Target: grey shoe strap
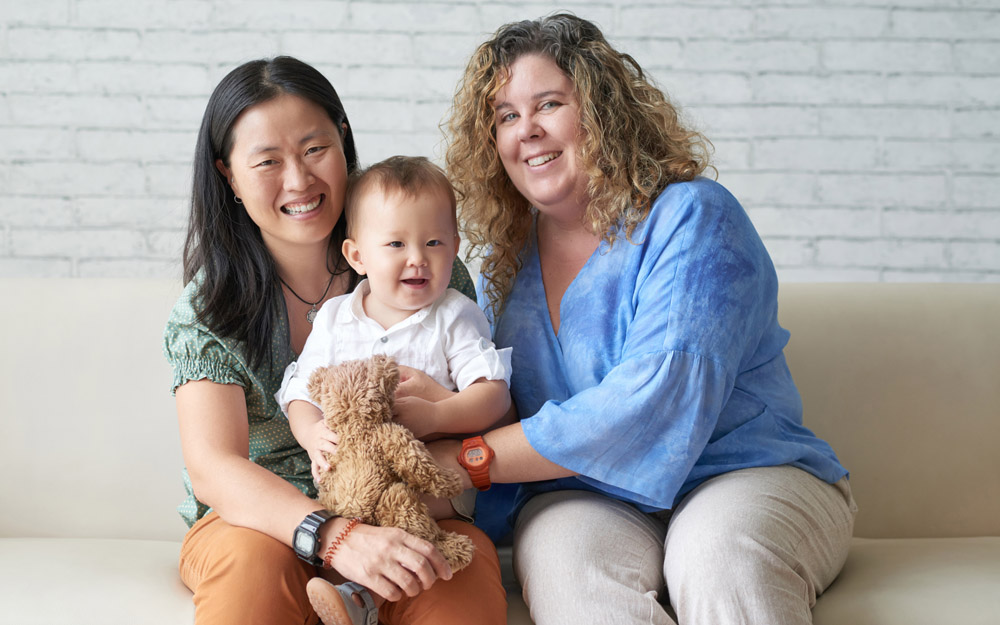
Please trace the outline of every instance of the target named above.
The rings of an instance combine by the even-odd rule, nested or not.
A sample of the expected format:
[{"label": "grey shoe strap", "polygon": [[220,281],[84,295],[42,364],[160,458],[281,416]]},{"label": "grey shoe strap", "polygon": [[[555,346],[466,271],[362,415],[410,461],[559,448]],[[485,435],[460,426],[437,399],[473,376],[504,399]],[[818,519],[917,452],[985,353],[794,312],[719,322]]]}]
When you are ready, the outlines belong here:
[{"label": "grey shoe strap", "polygon": [[[360,625],[378,625],[378,612],[373,599],[368,590],[359,584],[352,582],[347,582],[338,586],[338,590],[342,589],[347,591],[346,594],[342,591],[341,594],[345,596],[345,602],[353,620],[355,616],[362,616],[364,622]],[[352,598],[352,594],[357,594],[362,600],[364,604],[364,608],[358,608]],[[357,614],[356,610],[360,612],[363,610],[363,614]]]}]

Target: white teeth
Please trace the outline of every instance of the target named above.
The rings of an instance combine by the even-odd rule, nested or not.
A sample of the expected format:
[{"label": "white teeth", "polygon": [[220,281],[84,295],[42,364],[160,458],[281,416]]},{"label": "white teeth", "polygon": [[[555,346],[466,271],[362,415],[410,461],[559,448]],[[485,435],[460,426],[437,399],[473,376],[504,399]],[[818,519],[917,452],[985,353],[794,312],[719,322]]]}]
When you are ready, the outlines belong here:
[{"label": "white teeth", "polygon": [[321,201],[322,197],[319,197],[312,202],[304,204],[288,204],[283,207],[283,210],[288,214],[293,215],[297,215],[309,212],[317,208]]},{"label": "white teeth", "polygon": [[545,163],[558,157],[560,153],[551,153],[529,159],[528,158],[527,164],[530,166],[537,166]]}]

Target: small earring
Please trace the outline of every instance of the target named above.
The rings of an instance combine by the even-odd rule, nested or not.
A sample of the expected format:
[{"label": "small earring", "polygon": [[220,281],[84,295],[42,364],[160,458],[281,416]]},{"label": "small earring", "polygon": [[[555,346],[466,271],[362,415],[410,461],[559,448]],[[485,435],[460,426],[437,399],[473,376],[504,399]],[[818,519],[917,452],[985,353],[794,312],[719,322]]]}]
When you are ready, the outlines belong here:
[{"label": "small earring", "polygon": [[[242,201],[239,197],[234,194],[234,200],[237,204],[241,204],[242,206]],[[231,187],[235,182],[235,178],[231,176],[230,181]]]}]

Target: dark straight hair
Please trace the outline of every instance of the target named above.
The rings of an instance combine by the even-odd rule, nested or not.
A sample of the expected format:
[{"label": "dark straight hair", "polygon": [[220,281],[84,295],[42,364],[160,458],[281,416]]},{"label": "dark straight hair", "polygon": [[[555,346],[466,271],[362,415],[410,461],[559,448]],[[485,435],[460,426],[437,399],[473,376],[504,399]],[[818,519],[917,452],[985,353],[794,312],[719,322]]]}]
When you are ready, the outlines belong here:
[{"label": "dark straight hair", "polygon": [[[217,335],[243,341],[251,368],[256,368],[269,358],[273,326],[282,306],[280,285],[274,260],[264,244],[260,231],[234,197],[229,183],[215,166],[219,158],[229,168],[233,143],[233,128],[240,115],[249,108],[284,94],[302,97],[322,107],[338,128],[347,125],[342,141],[349,175],[359,167],[351,128],[339,96],[329,81],[313,67],[292,57],[280,56],[248,62],[232,70],[216,87],[208,102],[197,139],[194,161],[191,208],[183,256],[183,275],[185,284],[198,277],[194,302],[199,321]],[[352,271],[340,254],[341,243],[345,236],[346,222],[343,213],[334,227],[330,241],[328,263],[334,272]],[[352,275],[351,288],[357,281],[357,275]]]}]

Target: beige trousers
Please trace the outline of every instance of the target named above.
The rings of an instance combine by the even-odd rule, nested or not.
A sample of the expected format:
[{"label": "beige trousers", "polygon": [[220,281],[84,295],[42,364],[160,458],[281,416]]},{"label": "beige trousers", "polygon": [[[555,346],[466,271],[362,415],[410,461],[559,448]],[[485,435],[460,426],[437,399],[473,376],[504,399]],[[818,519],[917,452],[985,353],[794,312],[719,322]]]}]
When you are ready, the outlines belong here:
[{"label": "beige trousers", "polygon": [[818,596],[837,576],[847,556],[856,510],[847,479],[830,485],[793,466],[742,469],[710,479],[688,494],[672,513],[643,514],[633,506],[588,491],[562,491],[535,496],[517,518],[514,541],[514,567],[535,625],[631,624],[682,625],[799,625],[812,623],[811,610]]}]

